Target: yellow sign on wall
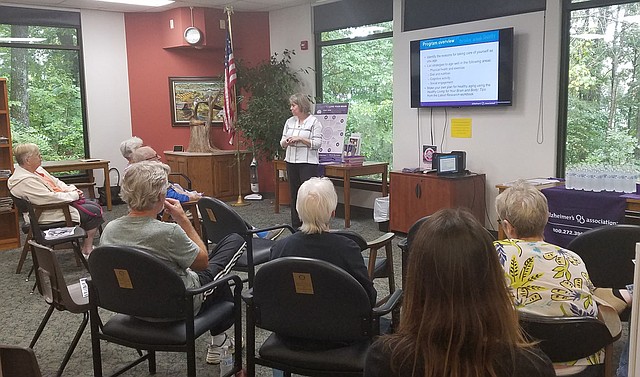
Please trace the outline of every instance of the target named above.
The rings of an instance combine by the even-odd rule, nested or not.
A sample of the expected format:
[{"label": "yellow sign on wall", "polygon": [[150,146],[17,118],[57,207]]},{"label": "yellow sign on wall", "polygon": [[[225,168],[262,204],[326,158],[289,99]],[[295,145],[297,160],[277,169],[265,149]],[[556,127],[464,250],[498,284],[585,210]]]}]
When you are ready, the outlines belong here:
[{"label": "yellow sign on wall", "polygon": [[472,138],[472,118],[451,118],[451,138]]}]

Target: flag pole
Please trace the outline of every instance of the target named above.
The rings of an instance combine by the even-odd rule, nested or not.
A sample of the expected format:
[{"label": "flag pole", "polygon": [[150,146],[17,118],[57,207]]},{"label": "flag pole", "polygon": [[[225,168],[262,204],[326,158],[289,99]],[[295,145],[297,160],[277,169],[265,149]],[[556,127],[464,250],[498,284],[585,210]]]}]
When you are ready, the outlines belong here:
[{"label": "flag pole", "polygon": [[[233,127],[232,133],[233,131],[232,142],[235,137],[236,149],[236,161],[238,181],[238,196],[236,202],[232,203],[231,206],[246,206],[251,204],[244,201],[242,194],[241,163],[240,156],[239,137],[236,131],[236,115],[231,119]],[[227,21],[229,37],[231,46],[233,51],[233,45],[231,21],[231,14],[233,13],[233,9],[231,6],[227,6],[224,11],[227,13]],[[231,89],[232,106],[234,107],[234,114],[237,114],[237,109],[236,84]]]}]

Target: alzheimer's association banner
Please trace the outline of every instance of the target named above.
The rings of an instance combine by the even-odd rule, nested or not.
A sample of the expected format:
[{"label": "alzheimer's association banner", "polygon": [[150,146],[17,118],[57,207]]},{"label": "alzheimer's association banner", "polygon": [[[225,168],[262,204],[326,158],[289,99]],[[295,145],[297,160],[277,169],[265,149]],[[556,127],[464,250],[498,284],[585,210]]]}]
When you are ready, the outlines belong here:
[{"label": "alzheimer's association banner", "polygon": [[322,143],[319,152],[319,163],[338,163],[342,162],[342,154],[344,147],[344,140],[346,128],[348,109],[348,103],[337,103],[333,104],[315,104],[315,116],[321,123],[323,127],[322,134]]},{"label": "alzheimer's association banner", "polygon": [[615,225],[622,222],[625,214],[626,200],[620,193],[604,192],[593,192],[577,190],[568,190],[564,186],[560,186],[540,190],[547,197],[550,215],[549,220],[544,232],[545,241],[565,248],[573,238],[586,231],[604,225]]}]

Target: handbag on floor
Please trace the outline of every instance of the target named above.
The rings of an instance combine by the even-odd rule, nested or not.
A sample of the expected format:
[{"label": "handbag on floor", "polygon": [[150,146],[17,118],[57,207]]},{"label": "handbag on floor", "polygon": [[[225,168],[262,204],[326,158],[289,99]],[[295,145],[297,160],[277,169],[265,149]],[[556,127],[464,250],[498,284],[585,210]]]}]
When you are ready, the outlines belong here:
[{"label": "handbag on floor", "polygon": [[[120,173],[118,169],[114,167],[109,169],[109,175],[113,171],[115,171],[117,177],[115,185],[113,185],[108,188],[111,192],[111,201],[113,205],[124,204],[124,202],[120,196]],[[105,186],[106,180],[103,182],[103,186],[97,188],[98,190],[99,198],[98,198],[100,205],[104,206],[107,205],[106,190]]]}]

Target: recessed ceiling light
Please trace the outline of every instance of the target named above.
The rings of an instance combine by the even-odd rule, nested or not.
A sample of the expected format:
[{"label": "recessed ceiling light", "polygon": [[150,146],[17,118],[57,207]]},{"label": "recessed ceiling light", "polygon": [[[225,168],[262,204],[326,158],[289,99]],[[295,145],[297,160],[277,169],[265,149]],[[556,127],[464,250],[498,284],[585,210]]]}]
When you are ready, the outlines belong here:
[{"label": "recessed ceiling light", "polygon": [[172,0],[96,0],[98,1],[123,4],[136,5],[142,6],[157,7],[167,5],[175,2]]}]

